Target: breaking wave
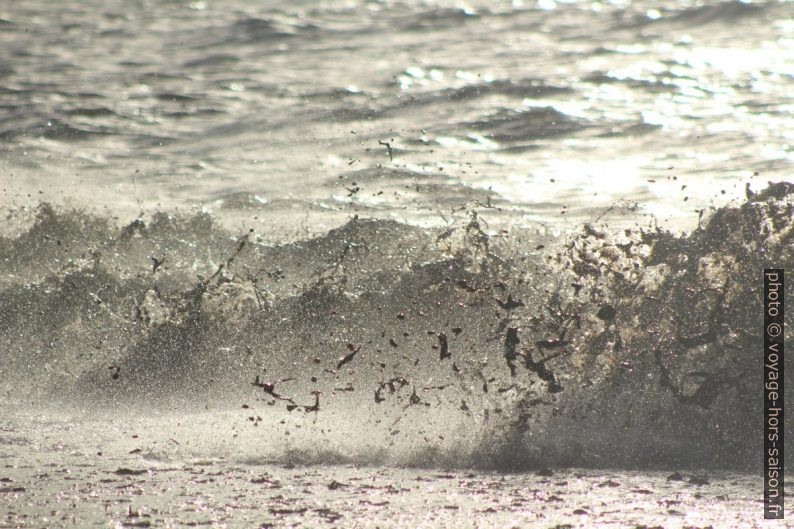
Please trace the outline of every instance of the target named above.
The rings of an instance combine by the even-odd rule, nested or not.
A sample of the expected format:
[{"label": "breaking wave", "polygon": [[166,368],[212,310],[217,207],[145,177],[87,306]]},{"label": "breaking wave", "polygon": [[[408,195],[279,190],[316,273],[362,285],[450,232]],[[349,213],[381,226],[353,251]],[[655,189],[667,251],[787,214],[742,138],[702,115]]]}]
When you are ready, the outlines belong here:
[{"label": "breaking wave", "polygon": [[694,466],[753,467],[761,432],[761,274],[764,267],[791,269],[794,262],[794,186],[780,182],[749,196],[745,203],[713,210],[692,233],[679,235],[657,228],[614,231],[605,225],[589,224],[569,236],[553,239],[529,232],[489,232],[485,220],[473,210],[446,229],[424,229],[390,221],[356,218],[320,237],[277,246],[264,245],[256,232],[234,234],[217,225],[209,215],[183,216],[162,213],[118,227],[111,220],[41,204],[36,211],[10,211],[7,224],[25,226],[0,240],[0,360],[3,366],[0,393],[7,403],[76,406],[91,410],[201,408],[210,401],[221,410],[242,410],[239,421],[262,432],[262,444],[255,453],[267,460],[442,465],[511,469],[556,465],[605,466]]}]

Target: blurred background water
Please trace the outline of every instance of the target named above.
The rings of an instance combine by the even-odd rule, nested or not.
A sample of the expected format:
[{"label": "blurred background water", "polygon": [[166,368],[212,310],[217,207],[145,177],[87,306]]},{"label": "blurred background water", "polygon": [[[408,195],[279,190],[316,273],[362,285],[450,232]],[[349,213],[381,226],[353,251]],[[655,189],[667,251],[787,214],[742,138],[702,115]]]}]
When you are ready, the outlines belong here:
[{"label": "blurred background water", "polygon": [[589,219],[617,217],[646,224],[651,215],[670,226],[692,227],[698,210],[744,197],[746,184],[759,188],[769,180],[790,180],[794,131],[794,3],[779,1],[440,1],[303,1],[30,0],[0,2],[0,187],[3,206],[60,200],[107,210],[126,219],[142,211],[198,208],[211,210],[216,217],[268,224],[275,239],[302,231],[322,232],[355,214],[437,225],[458,208],[489,208],[490,217],[510,223],[536,221],[561,229],[576,228]]}]

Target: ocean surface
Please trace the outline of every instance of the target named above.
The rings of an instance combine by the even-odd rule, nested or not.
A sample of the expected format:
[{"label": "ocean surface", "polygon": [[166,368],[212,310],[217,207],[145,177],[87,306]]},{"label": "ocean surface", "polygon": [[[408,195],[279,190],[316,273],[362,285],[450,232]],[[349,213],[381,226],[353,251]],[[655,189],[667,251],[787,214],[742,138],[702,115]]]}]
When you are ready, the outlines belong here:
[{"label": "ocean surface", "polygon": [[0,4],[0,155],[3,203],[72,200],[125,217],[181,207],[210,210],[221,217],[236,214],[264,232],[279,218],[279,236],[300,224],[318,234],[356,214],[439,224],[457,208],[496,206],[490,215],[521,224],[531,220],[574,230],[581,222],[621,215],[647,222],[650,215],[692,226],[693,212],[743,197],[745,187],[790,178],[794,132],[791,83],[794,70],[794,6],[791,2],[677,1],[350,2],[229,0],[225,2],[28,0]]},{"label": "ocean surface", "polygon": [[[227,476],[238,493],[278,481],[263,494],[261,526],[530,527],[739,527],[762,526],[762,270],[794,266],[794,2],[570,1],[454,2],[384,1],[0,1],[0,472],[0,526],[160,526],[184,523],[247,526],[259,518],[235,510],[233,493],[196,478],[200,470]],[[156,491],[176,487],[185,495],[220,498],[213,508],[171,502]],[[390,503],[351,483],[362,481],[401,500]],[[551,494],[566,505],[557,519],[546,512]],[[602,508],[618,496],[638,499],[611,512]],[[346,513],[341,506],[359,501],[376,502]],[[127,505],[136,489],[148,499]],[[429,488],[399,485],[406,481],[434,484]]]}]

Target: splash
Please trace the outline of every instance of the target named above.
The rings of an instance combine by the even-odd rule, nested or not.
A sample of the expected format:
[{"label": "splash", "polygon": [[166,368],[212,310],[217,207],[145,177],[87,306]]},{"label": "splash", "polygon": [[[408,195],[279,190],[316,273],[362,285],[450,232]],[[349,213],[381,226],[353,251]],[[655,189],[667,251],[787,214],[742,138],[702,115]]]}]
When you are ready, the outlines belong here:
[{"label": "splash", "polygon": [[223,411],[253,431],[254,445],[247,456],[271,461],[346,462],[514,469],[555,465],[644,467],[695,466],[752,467],[760,433],[761,341],[760,273],[764,267],[792,268],[794,189],[783,182],[752,195],[742,205],[714,210],[690,234],[678,235],[657,228],[616,231],[590,223],[574,234],[552,241],[529,240],[503,232],[490,233],[476,211],[444,230],[423,229],[388,221],[356,218],[318,238],[276,246],[261,244],[256,233],[232,234],[205,215],[182,217],[162,213],[118,227],[107,219],[41,205],[27,228],[0,240],[0,256],[5,272],[0,279],[0,348],[4,370],[0,388],[4,401],[21,406],[70,405],[96,412],[123,408],[138,414],[154,409]]}]

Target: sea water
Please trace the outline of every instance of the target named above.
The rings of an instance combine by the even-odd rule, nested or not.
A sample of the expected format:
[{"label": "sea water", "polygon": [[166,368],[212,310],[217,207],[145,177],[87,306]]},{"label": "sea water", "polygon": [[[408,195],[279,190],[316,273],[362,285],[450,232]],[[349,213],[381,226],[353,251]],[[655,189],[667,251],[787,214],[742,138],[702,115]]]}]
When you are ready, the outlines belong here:
[{"label": "sea water", "polygon": [[[791,267],[794,194],[791,187],[792,4],[787,2],[154,2],[29,2],[0,5],[0,264],[0,406],[3,410],[0,509],[8,526],[194,523],[390,526],[633,525],[744,527],[761,519],[761,269]],[[215,497],[214,508],[164,497],[158,487],[183,487],[189,502]],[[219,475],[258,502],[238,509]],[[615,492],[638,500],[608,512],[602,506]],[[559,520],[545,511],[564,502]],[[272,495],[258,489],[277,480]]]}]

